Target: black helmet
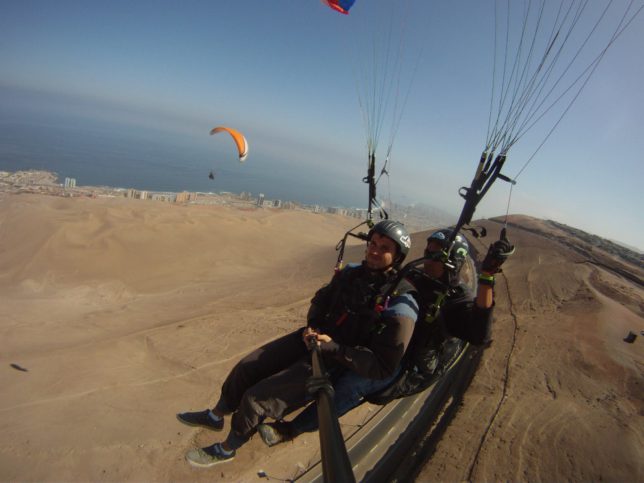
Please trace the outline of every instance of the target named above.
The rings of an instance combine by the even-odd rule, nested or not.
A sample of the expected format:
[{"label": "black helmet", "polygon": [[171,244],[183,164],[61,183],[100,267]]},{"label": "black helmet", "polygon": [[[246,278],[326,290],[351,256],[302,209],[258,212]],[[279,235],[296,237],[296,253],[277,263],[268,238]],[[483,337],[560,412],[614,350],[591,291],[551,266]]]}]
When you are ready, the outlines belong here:
[{"label": "black helmet", "polygon": [[433,233],[427,238],[427,242],[434,241],[439,243],[444,250],[450,250],[447,254],[447,260],[443,260],[447,269],[450,274],[450,279],[457,277],[469,253],[469,245],[466,239],[462,234],[458,233],[455,237],[451,246],[449,246],[449,240],[453,232],[451,229],[442,229]]},{"label": "black helmet", "polygon": [[411,247],[411,238],[407,230],[403,224],[399,222],[390,220],[382,220],[372,227],[368,233],[367,240],[371,239],[373,233],[377,233],[393,240],[398,247],[398,255],[395,261],[395,264],[400,264],[403,262]]}]

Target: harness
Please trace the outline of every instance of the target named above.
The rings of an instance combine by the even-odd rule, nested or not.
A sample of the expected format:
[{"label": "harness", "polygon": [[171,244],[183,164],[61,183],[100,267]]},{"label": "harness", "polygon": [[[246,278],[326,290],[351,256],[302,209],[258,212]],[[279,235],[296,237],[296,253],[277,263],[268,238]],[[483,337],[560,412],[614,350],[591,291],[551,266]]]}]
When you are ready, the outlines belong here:
[{"label": "harness", "polygon": [[441,345],[444,338],[444,327],[441,321],[441,310],[450,296],[456,293],[456,289],[426,277],[423,272],[412,270],[408,274],[409,281],[405,280],[409,286],[414,288],[421,312],[425,315],[416,322],[410,343],[402,359],[402,369],[396,379],[387,387],[375,393],[365,396],[367,401],[377,404],[385,404],[394,399],[414,394],[428,387],[439,374],[438,370],[440,362]]},{"label": "harness", "polygon": [[372,332],[379,334],[387,327],[385,321],[380,318],[380,315],[389,308],[389,301],[393,298],[406,293],[416,292],[416,289],[410,281],[404,278],[402,281],[398,283],[394,291],[389,294],[390,285],[395,282],[389,282],[381,287],[380,293],[376,296],[374,310],[378,317],[376,318],[375,323],[372,327]]},{"label": "harness", "polygon": [[[423,272],[417,269],[413,269],[408,275],[412,282],[417,288],[418,300],[421,312],[425,312],[422,322],[433,323],[439,315],[442,307],[447,298],[455,293],[455,288],[433,279],[428,278]],[[429,291],[431,294],[431,298],[427,296]]]},{"label": "harness", "polygon": [[428,306],[423,321],[426,323],[433,323],[438,316],[441,308],[444,302],[448,295],[448,291],[434,291],[435,298],[433,303]]},{"label": "harness", "polygon": [[396,277],[395,271],[389,274],[381,273],[367,273],[363,266],[347,266],[336,276],[340,277],[335,287],[326,317],[327,323],[333,326],[338,327],[345,323],[349,316],[356,316],[369,322],[367,332],[372,333],[381,333],[387,325],[381,318],[381,314],[386,311],[392,298],[415,290],[414,286],[406,279],[400,282],[393,292],[388,293]]}]

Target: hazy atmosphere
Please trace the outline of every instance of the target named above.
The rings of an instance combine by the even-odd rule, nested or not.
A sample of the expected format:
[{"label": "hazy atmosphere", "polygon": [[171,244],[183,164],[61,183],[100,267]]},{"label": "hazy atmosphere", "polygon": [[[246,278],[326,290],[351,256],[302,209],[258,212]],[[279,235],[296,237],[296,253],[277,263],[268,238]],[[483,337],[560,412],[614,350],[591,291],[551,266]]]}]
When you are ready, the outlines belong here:
[{"label": "hazy atmosphere", "polygon": [[[367,187],[361,182],[366,166],[365,131],[357,92],[364,83],[356,66],[372,55],[365,33],[388,32],[386,20],[394,19],[395,42],[388,67],[401,73],[397,102],[400,114],[388,171],[379,186],[381,198],[407,203],[427,203],[457,214],[462,204],[456,190],[470,182],[486,138],[492,91],[495,1],[430,2],[423,0],[396,3],[358,0],[348,16],[338,14],[316,0],[283,3],[251,0],[235,2],[47,2],[10,2],[3,6],[0,26],[0,169],[48,169],[77,178],[80,184],[107,184],[170,190],[223,190],[264,192],[269,196],[365,207]],[[644,109],[644,56],[644,15],[638,15],[612,45],[566,115],[556,124],[566,104],[543,118],[511,149],[504,173],[514,178],[555,125],[555,130],[519,178],[512,194],[510,212],[549,218],[643,249],[644,228],[640,222],[643,139],[641,113]],[[250,154],[244,165],[235,162],[227,140],[208,137],[209,129],[222,123],[242,130],[249,140]],[[476,215],[491,216],[505,214],[510,185],[498,182],[480,206]],[[611,29],[599,30],[586,61],[606,48]],[[596,2],[578,22],[589,30],[607,2]],[[386,156],[389,121],[385,119],[376,157],[380,164]],[[604,19],[608,25],[617,25],[627,2],[620,2]],[[514,25],[524,12],[518,7],[510,13]],[[641,1],[633,3],[631,15],[643,6]],[[207,179],[210,169],[217,172],[214,182]]]}]

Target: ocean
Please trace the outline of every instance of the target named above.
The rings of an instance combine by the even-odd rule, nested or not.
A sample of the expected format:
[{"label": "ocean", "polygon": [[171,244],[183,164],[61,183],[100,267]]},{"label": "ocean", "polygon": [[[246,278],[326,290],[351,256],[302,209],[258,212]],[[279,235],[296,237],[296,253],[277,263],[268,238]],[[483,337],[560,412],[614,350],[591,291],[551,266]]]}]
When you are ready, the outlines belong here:
[{"label": "ocean", "polygon": [[[232,142],[216,142],[208,134],[209,126],[204,126],[203,138],[179,132],[175,133],[144,127],[138,124],[96,119],[89,116],[71,115],[63,109],[54,109],[37,106],[13,105],[5,99],[0,104],[0,170],[9,171],[37,169],[55,172],[61,181],[66,177],[76,178],[77,185],[106,186],[154,191],[249,192],[256,196],[262,192],[267,199],[278,199],[325,206],[366,207],[367,189],[360,179],[337,182],[332,175],[318,172],[314,166],[302,166],[272,158],[253,148],[253,142],[249,139],[250,155],[245,163],[238,163]],[[209,177],[211,170],[215,176],[212,181]]]}]

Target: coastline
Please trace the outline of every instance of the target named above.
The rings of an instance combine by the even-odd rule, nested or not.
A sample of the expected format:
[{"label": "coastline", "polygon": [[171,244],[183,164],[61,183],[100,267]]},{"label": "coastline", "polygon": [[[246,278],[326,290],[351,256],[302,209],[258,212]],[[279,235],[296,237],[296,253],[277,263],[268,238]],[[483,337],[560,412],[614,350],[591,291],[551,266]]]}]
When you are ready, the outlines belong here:
[{"label": "coastline", "polygon": [[[44,170],[11,171],[0,171],[0,193],[28,193],[64,197],[107,198],[126,198],[147,201],[156,201],[174,204],[193,205],[228,206],[244,209],[266,209],[306,211],[317,214],[323,213],[340,215],[358,220],[367,220],[367,210],[363,208],[350,208],[339,206],[325,206],[318,204],[305,204],[297,201],[265,198],[263,194],[256,196],[246,191],[238,194],[227,191],[213,192],[180,192],[141,190],[133,188],[76,185],[75,178],[66,178],[64,183],[60,183],[57,173]],[[394,205],[390,209],[390,217],[402,221],[410,231],[420,231],[432,226],[453,224],[454,219],[438,210],[421,207]]]}]

